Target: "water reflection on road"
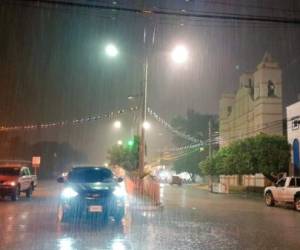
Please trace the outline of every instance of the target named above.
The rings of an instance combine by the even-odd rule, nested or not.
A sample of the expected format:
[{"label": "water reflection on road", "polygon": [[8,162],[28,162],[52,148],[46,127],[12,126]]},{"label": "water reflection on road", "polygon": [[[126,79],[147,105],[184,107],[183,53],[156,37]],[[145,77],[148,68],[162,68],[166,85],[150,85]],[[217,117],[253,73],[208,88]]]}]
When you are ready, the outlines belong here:
[{"label": "water reflection on road", "polygon": [[115,225],[112,220],[106,225],[101,225],[94,221],[82,221],[72,224],[61,224],[56,222],[57,200],[60,187],[52,183],[42,183],[31,201],[24,198],[17,202],[12,202],[8,200],[0,201],[0,249],[11,250],[23,249],[28,250],[103,250],[128,250],[135,249],[139,250],[204,249],[296,249],[300,246],[299,234],[300,214],[289,209],[265,207],[262,201],[235,197],[210,194],[193,187],[186,186],[180,187],[161,186],[161,196],[165,205],[164,209],[147,206],[139,200],[132,201],[127,209],[125,219],[121,225]]}]

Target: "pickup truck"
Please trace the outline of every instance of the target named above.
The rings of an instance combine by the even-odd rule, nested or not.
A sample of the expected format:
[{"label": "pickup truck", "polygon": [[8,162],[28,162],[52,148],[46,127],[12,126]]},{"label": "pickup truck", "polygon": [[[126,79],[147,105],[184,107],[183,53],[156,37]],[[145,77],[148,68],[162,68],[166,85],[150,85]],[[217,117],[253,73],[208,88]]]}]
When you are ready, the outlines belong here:
[{"label": "pickup truck", "polygon": [[27,198],[31,197],[33,191],[37,185],[37,177],[34,175],[32,175],[29,168],[25,166],[11,165],[10,166],[6,165],[0,166],[0,197],[3,198],[6,196],[10,197],[12,201],[18,201],[21,192],[25,193]]},{"label": "pickup truck", "polygon": [[293,204],[295,209],[300,212],[300,177],[283,177],[276,182],[274,186],[270,186],[265,188],[264,192],[265,202],[267,206],[274,206],[276,202],[283,203],[288,203]]}]

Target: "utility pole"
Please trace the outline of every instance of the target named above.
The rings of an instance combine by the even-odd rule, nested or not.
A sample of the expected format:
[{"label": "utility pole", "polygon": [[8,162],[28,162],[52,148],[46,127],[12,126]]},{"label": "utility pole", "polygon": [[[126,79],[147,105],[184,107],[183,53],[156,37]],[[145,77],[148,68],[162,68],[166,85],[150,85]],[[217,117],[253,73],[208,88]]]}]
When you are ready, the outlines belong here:
[{"label": "utility pole", "polygon": [[[208,138],[209,154],[209,158],[211,161],[212,153],[212,133],[211,122],[211,118],[209,118],[208,125]],[[212,179],[210,174],[209,177],[209,181],[208,179],[210,191],[212,192]]]},{"label": "utility pole", "polygon": [[208,128],[208,132],[209,148],[209,159],[211,159],[212,155],[212,130],[211,125],[212,127],[211,123],[211,119],[209,117]]},{"label": "utility pole", "polygon": [[148,53],[146,44],[147,42],[147,38],[146,27],[144,30],[144,43],[146,48],[146,52],[144,64],[144,77],[142,95],[142,109],[140,129],[141,133],[140,137],[139,154],[139,176],[142,177],[144,172],[145,154],[145,129],[144,125],[146,120],[147,106],[147,97],[148,77]]}]

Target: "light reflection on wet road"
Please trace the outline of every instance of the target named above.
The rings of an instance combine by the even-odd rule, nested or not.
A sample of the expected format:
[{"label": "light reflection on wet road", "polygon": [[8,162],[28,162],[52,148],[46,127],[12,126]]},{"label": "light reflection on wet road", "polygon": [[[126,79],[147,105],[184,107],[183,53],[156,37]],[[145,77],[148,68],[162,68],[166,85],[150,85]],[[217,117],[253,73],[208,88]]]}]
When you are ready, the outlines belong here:
[{"label": "light reflection on wet road", "polygon": [[[260,199],[248,199],[241,197],[211,194],[191,186],[177,187],[164,186],[162,196],[164,200],[164,209],[156,209],[143,205],[138,202],[128,209],[126,217],[122,226],[116,226],[111,223],[103,227],[85,222],[73,225],[63,225],[56,223],[57,198],[59,189],[58,183],[41,183],[41,185],[30,202],[24,198],[15,203],[8,201],[0,201],[0,249],[12,250],[16,249],[57,250],[75,250],[87,249],[92,250],[105,249],[109,250],[150,249],[267,249],[299,249],[300,243],[300,214],[290,209],[282,208],[266,208]],[[51,192],[45,187],[51,187]]]}]

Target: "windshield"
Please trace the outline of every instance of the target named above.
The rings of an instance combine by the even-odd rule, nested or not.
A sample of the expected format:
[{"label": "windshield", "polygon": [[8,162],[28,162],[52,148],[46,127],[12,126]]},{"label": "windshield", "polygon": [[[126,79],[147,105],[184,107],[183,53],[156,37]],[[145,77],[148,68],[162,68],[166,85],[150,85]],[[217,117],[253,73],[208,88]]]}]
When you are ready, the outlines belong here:
[{"label": "windshield", "polygon": [[104,182],[111,181],[113,176],[112,172],[108,169],[101,168],[83,169],[79,168],[81,169],[75,169],[70,172],[68,176],[68,180],[71,182],[80,183],[87,183]]},{"label": "windshield", "polygon": [[0,175],[14,176],[19,175],[20,169],[20,168],[4,167],[5,168],[1,167],[0,168]]}]

